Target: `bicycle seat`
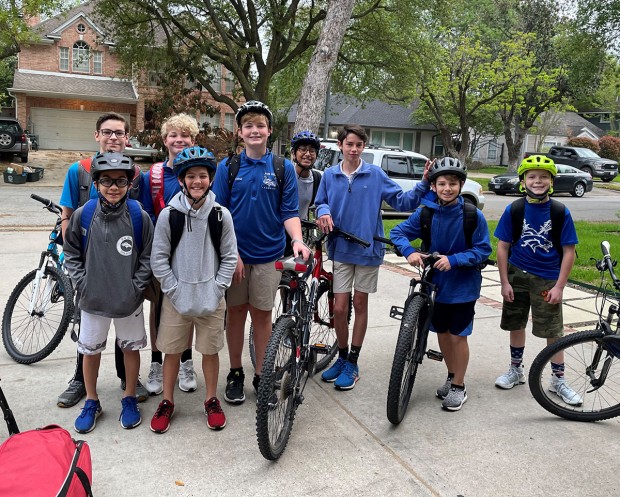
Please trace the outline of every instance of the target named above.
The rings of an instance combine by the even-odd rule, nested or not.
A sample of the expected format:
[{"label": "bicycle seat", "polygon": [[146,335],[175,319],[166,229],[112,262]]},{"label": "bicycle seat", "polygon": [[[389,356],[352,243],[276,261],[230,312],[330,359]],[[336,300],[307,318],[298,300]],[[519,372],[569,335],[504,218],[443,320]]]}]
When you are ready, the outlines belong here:
[{"label": "bicycle seat", "polygon": [[287,271],[285,270],[293,271],[298,273],[302,273],[308,271],[308,264],[305,264],[303,260],[293,257],[283,259],[279,260],[274,263],[276,270],[281,271]]}]

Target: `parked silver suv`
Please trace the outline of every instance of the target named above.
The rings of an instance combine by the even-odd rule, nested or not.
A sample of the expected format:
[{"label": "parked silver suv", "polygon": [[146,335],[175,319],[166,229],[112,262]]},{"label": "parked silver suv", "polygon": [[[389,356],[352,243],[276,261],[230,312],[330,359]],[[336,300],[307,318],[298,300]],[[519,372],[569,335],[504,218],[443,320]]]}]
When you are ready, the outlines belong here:
[{"label": "parked silver suv", "polygon": [[[395,148],[367,145],[361,156],[364,161],[381,167],[391,179],[401,186],[404,191],[412,190],[422,177],[427,158],[420,154]],[[332,140],[321,141],[321,147],[314,167],[320,171],[339,163],[342,159],[342,153],[339,149],[336,142]],[[485,199],[483,195],[481,185],[474,181],[467,179],[462,190],[462,196],[470,201],[480,209],[484,208]],[[384,202],[382,208],[386,216],[395,216],[407,215],[410,213],[398,213],[390,206]]]},{"label": "parked silver suv", "polygon": [[0,120],[0,154],[13,156],[19,154],[22,163],[27,163],[29,150],[28,139],[21,126],[18,121],[12,118],[6,118],[2,117]]}]

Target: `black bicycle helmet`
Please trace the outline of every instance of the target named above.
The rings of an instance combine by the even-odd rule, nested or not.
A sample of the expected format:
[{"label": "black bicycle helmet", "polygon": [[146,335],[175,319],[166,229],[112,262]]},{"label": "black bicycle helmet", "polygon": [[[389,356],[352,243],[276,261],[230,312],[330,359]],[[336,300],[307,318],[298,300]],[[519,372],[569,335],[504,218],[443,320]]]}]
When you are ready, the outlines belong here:
[{"label": "black bicycle helmet", "polygon": [[428,180],[431,182],[435,181],[440,175],[452,174],[458,177],[462,180],[465,181],[467,177],[467,168],[465,164],[461,163],[459,159],[450,157],[444,157],[435,160],[428,172]]},{"label": "black bicycle helmet", "polygon": [[92,159],[90,171],[93,180],[96,182],[103,171],[118,170],[126,171],[129,181],[134,180],[135,170],[132,159],[118,152],[107,152],[105,153],[97,153]]},{"label": "black bicycle helmet", "polygon": [[320,141],[317,135],[308,130],[304,130],[300,131],[293,136],[291,140],[291,149],[294,154],[300,145],[310,145],[318,151],[320,148]]},{"label": "black bicycle helmet", "polygon": [[210,151],[208,149],[197,146],[186,148],[173,160],[173,171],[178,178],[182,178],[187,169],[197,166],[204,166],[208,168],[211,180],[213,179],[217,166],[216,160],[214,154]]},{"label": "black bicycle helmet", "polygon": [[271,128],[273,120],[273,115],[268,106],[263,103],[259,101],[252,100],[245,103],[238,108],[235,118],[236,120],[237,126],[241,127],[241,118],[246,114],[252,112],[262,114],[266,116],[268,120],[269,127]]}]

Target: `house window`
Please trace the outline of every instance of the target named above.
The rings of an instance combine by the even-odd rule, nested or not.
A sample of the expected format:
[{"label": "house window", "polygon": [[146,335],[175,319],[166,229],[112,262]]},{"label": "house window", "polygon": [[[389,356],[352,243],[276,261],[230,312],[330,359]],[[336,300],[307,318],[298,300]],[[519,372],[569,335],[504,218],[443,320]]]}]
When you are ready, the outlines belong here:
[{"label": "house window", "polygon": [[409,151],[413,151],[413,133],[403,133],[403,143],[402,148],[405,150]]},{"label": "house window", "polygon": [[439,157],[443,155],[444,155],[444,149],[443,142],[441,136],[440,137],[439,135],[434,137],[433,156],[434,157]]},{"label": "house window", "polygon": [[385,146],[392,147],[400,147],[400,132],[394,132],[386,131],[384,134]]},{"label": "house window", "polygon": [[379,145],[378,146],[383,144],[382,140],[383,140],[382,132],[373,130],[371,133],[371,144],[375,145]]},{"label": "house window", "polygon": [[155,70],[150,70],[152,71],[148,71],[148,86],[153,87],[160,87],[163,80],[163,74],[165,73]]},{"label": "house window", "polygon": [[220,126],[220,114],[216,114],[212,116],[211,116],[207,114],[200,114],[200,116],[198,120],[200,127],[203,128],[203,124],[208,124],[210,128],[219,128]]},{"label": "house window", "polygon": [[93,73],[96,74],[102,74],[103,72],[103,52],[99,51],[94,51],[93,54]]},{"label": "house window", "polygon": [[59,67],[60,71],[69,71],[69,48],[67,47],[60,47],[59,56]]},{"label": "house window", "polygon": [[608,113],[602,113],[600,116],[600,123],[610,123],[610,114]]},{"label": "house window", "polygon": [[235,86],[235,82],[233,74],[230,72],[228,72],[226,77],[225,80],[225,91],[228,93],[232,93],[234,90]]},{"label": "house window", "polygon": [[217,92],[221,92],[221,75],[222,69],[221,65],[214,65],[216,66],[211,66],[206,69],[208,81],[212,87]]},{"label": "house window", "polygon": [[76,27],[76,31],[77,29],[78,33],[80,33],[82,34],[86,32],[86,27],[83,23],[79,23]]},{"label": "house window", "polygon": [[226,113],[225,115],[224,124],[224,128],[228,130],[229,131],[233,131],[234,125],[234,114],[232,113]]},{"label": "house window", "polygon": [[72,61],[73,59],[73,71],[86,73],[90,72],[90,65],[89,54],[90,50],[88,45],[82,41],[77,41],[73,46]]},{"label": "house window", "polygon": [[487,159],[490,160],[497,160],[497,152],[498,146],[497,142],[493,141],[492,141],[488,143],[488,148]]}]

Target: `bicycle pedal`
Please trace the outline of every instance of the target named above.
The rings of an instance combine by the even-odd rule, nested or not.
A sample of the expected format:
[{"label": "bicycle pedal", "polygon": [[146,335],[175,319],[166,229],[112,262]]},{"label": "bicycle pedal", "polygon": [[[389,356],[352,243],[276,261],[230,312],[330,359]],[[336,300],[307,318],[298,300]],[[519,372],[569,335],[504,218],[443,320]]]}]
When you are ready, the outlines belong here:
[{"label": "bicycle pedal", "polygon": [[311,351],[312,351],[318,354],[327,354],[330,352],[330,348],[328,345],[321,343],[316,343],[310,346]]},{"label": "bicycle pedal", "polygon": [[401,321],[404,313],[404,308],[402,307],[396,306],[392,306],[390,310],[390,317]]},{"label": "bicycle pedal", "polygon": [[441,362],[443,361],[443,355],[441,352],[429,349],[426,353],[426,354],[429,359]]}]

